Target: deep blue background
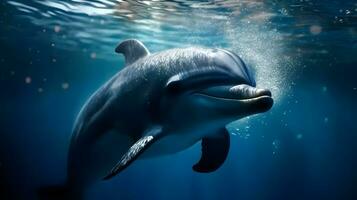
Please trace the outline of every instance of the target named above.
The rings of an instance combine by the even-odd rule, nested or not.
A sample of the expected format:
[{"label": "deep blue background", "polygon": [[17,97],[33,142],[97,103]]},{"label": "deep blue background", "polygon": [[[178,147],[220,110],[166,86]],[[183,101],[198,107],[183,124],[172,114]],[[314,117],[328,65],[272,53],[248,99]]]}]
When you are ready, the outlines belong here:
[{"label": "deep blue background", "polygon": [[[192,171],[191,166],[199,159],[200,146],[196,145],[185,151],[171,156],[136,162],[112,181],[98,183],[87,192],[88,199],[257,199],[357,199],[357,123],[355,114],[357,110],[357,66],[356,17],[356,6],[352,7],[353,16],[347,19],[347,25],[323,24],[324,31],[313,38],[290,38],[289,44],[292,49],[299,48],[317,50],[322,46],[328,52],[324,54],[308,53],[302,54],[296,67],[299,73],[292,74],[288,77],[293,83],[285,86],[286,91],[269,112],[251,118],[248,125],[236,125],[241,129],[249,129],[249,137],[232,136],[230,154],[225,164],[217,172],[209,174],[197,174]],[[3,0],[0,11],[0,92],[0,189],[1,199],[35,199],[37,189],[41,186],[59,184],[65,181],[67,152],[72,126],[77,113],[89,95],[119,70],[123,63],[123,59],[111,51],[107,53],[114,58],[99,57],[94,59],[86,52],[51,47],[53,28],[33,25],[8,3]],[[293,13],[294,19],[277,18],[274,23],[283,25],[275,27],[281,32],[289,32],[293,35],[308,32],[308,27],[296,27],[290,30],[284,24],[295,24],[301,13]],[[333,2],[324,4],[327,11],[334,10],[339,14],[339,9]],[[208,36],[202,45],[210,47],[212,43]],[[149,49],[161,49],[147,41]],[[25,84],[25,77],[31,77],[31,84]],[[286,1],[281,4],[293,5],[294,1]],[[63,88],[63,84],[69,83],[69,88]]]}]

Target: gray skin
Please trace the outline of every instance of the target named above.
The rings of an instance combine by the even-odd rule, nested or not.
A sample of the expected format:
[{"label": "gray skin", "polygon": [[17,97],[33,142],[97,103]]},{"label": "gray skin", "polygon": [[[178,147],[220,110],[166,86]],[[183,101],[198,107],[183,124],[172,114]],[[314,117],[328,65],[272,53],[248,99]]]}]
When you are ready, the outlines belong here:
[{"label": "gray skin", "polygon": [[124,54],[126,62],[126,66],[94,93],[82,108],[75,123],[69,152],[68,173],[68,183],[73,188],[80,190],[94,182],[111,178],[129,165],[136,159],[146,158],[174,153],[184,150],[202,140],[202,159],[194,166],[194,170],[200,172],[210,172],[216,170],[225,160],[229,147],[229,135],[225,128],[228,123],[247,116],[269,110],[274,103],[269,90],[255,88],[255,81],[251,71],[236,54],[226,50],[195,47],[168,50],[156,53],[150,54],[143,44],[136,40],[125,40],[116,48],[116,52]]}]

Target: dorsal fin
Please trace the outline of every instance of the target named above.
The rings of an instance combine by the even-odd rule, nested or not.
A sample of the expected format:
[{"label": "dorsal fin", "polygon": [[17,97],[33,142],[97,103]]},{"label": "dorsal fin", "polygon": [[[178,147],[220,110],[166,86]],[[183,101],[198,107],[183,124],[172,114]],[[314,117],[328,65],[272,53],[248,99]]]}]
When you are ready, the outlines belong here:
[{"label": "dorsal fin", "polygon": [[139,59],[146,56],[150,54],[149,52],[142,42],[139,41],[134,39],[130,39],[122,42],[116,47],[115,52],[124,54],[125,60],[125,66],[127,66],[133,63]]}]

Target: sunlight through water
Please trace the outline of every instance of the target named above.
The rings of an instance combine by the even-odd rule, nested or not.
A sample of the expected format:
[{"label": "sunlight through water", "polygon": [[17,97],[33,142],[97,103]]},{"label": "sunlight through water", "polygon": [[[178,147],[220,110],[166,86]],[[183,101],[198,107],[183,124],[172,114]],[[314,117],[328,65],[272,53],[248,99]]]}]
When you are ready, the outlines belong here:
[{"label": "sunlight through water", "polygon": [[[268,88],[272,91],[276,105],[289,93],[289,89],[294,83],[293,78],[303,70],[298,61],[302,54],[311,51],[301,46],[295,49],[290,43],[292,34],[282,31],[285,27],[278,28],[278,21],[284,20],[290,23],[295,7],[287,8],[274,2],[221,0],[204,2],[190,1],[124,1],[102,0],[91,1],[83,0],[52,0],[25,2],[13,0],[6,2],[13,6],[22,13],[21,17],[25,18],[35,25],[42,28],[42,32],[51,32],[52,46],[70,51],[81,51],[92,59],[123,60],[123,58],[114,54],[114,49],[120,41],[130,38],[135,38],[143,41],[150,51],[155,52],[175,47],[200,46],[226,48],[235,52],[255,71],[257,82],[257,87]],[[308,32],[299,34],[299,37],[305,37],[309,35],[319,35],[323,30],[318,24],[307,27]],[[243,126],[252,119],[244,119],[232,124],[239,127]],[[312,53],[324,53],[322,51]]]}]

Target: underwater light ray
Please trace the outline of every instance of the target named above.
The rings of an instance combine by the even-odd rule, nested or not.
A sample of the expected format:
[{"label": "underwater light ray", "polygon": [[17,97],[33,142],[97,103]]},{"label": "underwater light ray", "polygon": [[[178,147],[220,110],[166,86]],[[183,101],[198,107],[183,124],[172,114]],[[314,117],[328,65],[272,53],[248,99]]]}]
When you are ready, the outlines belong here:
[{"label": "underwater light ray", "polygon": [[[285,35],[272,27],[270,21],[282,13],[267,12],[268,9],[261,9],[264,11],[252,10],[250,14],[243,16],[236,16],[236,13],[232,13],[228,21],[222,25],[224,28],[224,35],[231,49],[242,57],[246,62],[246,64],[253,68],[255,71],[257,86],[269,88],[272,92],[274,98],[275,104],[279,104],[289,91],[293,83],[293,76],[302,71],[298,69],[299,63],[299,55],[290,55],[285,52],[289,44],[285,38]],[[239,135],[244,138],[248,139],[247,135],[251,134],[247,132],[246,127],[251,127],[258,118],[254,116],[230,123],[227,127],[233,135]],[[265,125],[264,119],[260,122]]]},{"label": "underwater light ray", "polygon": [[261,85],[271,89],[275,100],[279,101],[284,93],[286,92],[289,79],[295,70],[295,58],[284,56],[284,43],[281,34],[275,30],[264,29],[259,26],[247,23],[241,22],[228,21],[225,25],[225,35],[232,49],[240,55],[247,63],[249,65],[255,69],[257,81],[257,85]]}]

